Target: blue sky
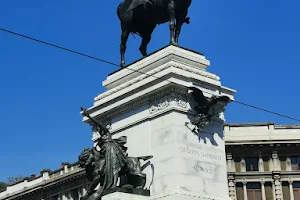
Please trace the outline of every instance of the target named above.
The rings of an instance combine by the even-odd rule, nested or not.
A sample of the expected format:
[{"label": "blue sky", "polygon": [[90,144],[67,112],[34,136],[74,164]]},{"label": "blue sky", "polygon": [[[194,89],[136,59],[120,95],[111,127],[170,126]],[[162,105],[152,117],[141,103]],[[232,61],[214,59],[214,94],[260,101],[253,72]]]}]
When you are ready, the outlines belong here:
[{"label": "blue sky", "polygon": [[[1,135],[0,144],[1,149],[0,181],[5,181],[7,176],[38,174],[44,168],[58,169],[61,162],[75,162],[80,151],[85,147],[92,145],[90,128],[81,122],[80,106],[90,107],[94,97],[103,91],[102,82],[108,74],[119,68],[66,52],[5,33],[0,32],[0,83],[1,99],[0,131]],[[284,1],[274,0],[231,1],[217,0],[208,1],[194,0],[190,10],[191,24],[184,26],[180,41],[180,45],[203,53],[212,62],[208,70],[220,76],[223,85],[237,90],[236,99],[248,103],[298,118],[300,118],[298,105],[300,101],[298,82],[299,76],[300,50],[299,1],[295,0]],[[92,0],[87,2],[78,0],[50,1],[33,0],[29,1],[11,0],[0,2],[0,27],[5,28],[114,62],[119,64],[119,53],[120,31],[116,8],[120,0],[106,1]],[[280,124],[298,123],[233,103],[227,107],[226,118],[228,123],[259,122],[271,121]],[[151,52],[169,43],[168,24],[157,27],[149,48]],[[131,36],[128,43],[127,61],[131,62],[141,57],[138,49],[140,38],[135,39]]]}]

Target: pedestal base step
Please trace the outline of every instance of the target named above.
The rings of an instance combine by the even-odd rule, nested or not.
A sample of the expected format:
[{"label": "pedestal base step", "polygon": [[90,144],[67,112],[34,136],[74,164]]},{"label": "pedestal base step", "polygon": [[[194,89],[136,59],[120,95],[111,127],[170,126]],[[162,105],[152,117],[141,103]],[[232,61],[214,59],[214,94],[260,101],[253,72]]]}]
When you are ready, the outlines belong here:
[{"label": "pedestal base step", "polygon": [[103,195],[102,200],[149,200],[150,192],[149,190],[138,189],[132,188],[117,188],[110,190],[106,191]]}]

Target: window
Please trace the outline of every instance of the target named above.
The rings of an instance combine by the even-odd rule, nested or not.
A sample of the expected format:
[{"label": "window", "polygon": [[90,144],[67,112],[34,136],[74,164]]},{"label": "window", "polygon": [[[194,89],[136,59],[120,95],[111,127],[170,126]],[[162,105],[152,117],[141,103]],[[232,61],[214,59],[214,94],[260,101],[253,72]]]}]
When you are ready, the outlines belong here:
[{"label": "window", "polygon": [[262,198],[261,185],[258,183],[248,183],[247,186],[247,192],[248,200],[262,200]]},{"label": "window", "polygon": [[292,170],[300,170],[300,157],[291,157],[291,160]]},{"label": "window", "polygon": [[259,171],[259,169],[258,165],[259,159],[254,157],[250,157],[252,158],[247,158],[245,159],[246,165],[246,171]]},{"label": "window", "polygon": [[295,200],[300,200],[300,182],[294,182],[293,185],[294,199]]},{"label": "window", "polygon": [[80,192],[76,189],[73,189],[71,192],[71,196],[73,200],[79,200],[79,193],[77,192]]},{"label": "window", "polygon": [[294,200],[300,200],[300,190],[298,189],[294,189]]}]

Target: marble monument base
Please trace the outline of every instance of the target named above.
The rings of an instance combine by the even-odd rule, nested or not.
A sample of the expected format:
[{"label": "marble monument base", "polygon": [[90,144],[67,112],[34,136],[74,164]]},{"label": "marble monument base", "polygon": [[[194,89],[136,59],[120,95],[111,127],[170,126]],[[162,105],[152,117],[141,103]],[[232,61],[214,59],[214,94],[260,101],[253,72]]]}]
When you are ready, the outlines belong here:
[{"label": "marble monument base", "polygon": [[[147,186],[151,191],[151,197],[140,196],[119,192],[112,193],[102,199],[104,200],[121,199],[147,199],[152,200],[156,199],[169,200],[225,200],[229,200],[227,169],[224,135],[224,125],[225,121],[224,112],[224,105],[220,102],[209,109],[210,122],[197,133],[193,131],[195,127],[191,123],[196,114],[195,106],[199,104],[190,92],[188,87],[195,87],[202,91],[204,96],[209,100],[214,96],[226,96],[233,100],[233,96],[236,91],[223,86],[218,76],[207,71],[210,61],[206,59],[204,55],[187,49],[170,45],[152,54],[147,57],[109,75],[102,84],[108,90],[95,97],[94,105],[88,109],[92,117],[110,126],[110,130],[115,138],[127,136],[128,155],[135,157],[147,155],[154,156],[144,170],[147,178]],[[95,130],[92,140],[96,142],[101,135]],[[84,118],[83,122],[90,123],[89,118]]]},{"label": "marble monument base", "polygon": [[[231,198],[227,197],[219,197],[203,194],[192,192],[186,191],[179,189],[174,189],[174,190],[166,192],[166,193],[156,196],[154,196],[150,197],[150,200],[232,200]],[[214,189],[216,189],[216,193],[218,193],[217,188]]]},{"label": "marble monument base", "polygon": [[149,200],[150,192],[149,190],[138,189],[130,188],[117,188],[110,190],[106,191],[103,195],[102,200]]}]

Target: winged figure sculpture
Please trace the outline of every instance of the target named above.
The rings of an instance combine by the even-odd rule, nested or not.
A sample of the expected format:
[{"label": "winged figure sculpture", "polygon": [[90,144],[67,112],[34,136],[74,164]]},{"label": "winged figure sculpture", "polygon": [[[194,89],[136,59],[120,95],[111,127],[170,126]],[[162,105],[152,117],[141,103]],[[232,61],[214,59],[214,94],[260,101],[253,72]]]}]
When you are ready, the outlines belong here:
[{"label": "winged figure sculpture", "polygon": [[191,91],[191,93],[195,100],[197,104],[194,108],[194,109],[197,113],[196,117],[190,122],[196,127],[193,130],[193,132],[198,132],[203,130],[205,126],[209,124],[211,120],[215,115],[220,113],[220,109],[214,109],[219,102],[223,102],[224,106],[228,103],[230,102],[230,98],[226,96],[213,96],[210,98],[206,98],[201,90],[194,86],[190,86],[192,87],[188,87]]}]

